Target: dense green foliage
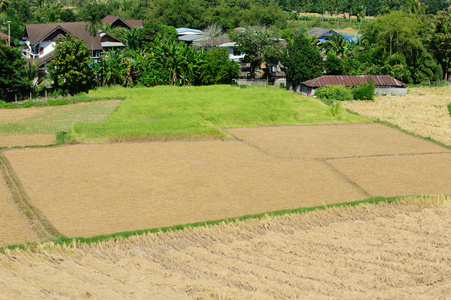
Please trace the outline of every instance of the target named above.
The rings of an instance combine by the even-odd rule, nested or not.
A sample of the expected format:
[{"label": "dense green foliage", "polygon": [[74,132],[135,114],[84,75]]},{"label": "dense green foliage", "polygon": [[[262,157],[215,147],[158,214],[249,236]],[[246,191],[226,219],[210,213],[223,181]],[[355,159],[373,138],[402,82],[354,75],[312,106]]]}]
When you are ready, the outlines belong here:
[{"label": "dense green foliage", "polygon": [[332,101],[327,101],[326,104],[330,105],[333,101],[334,100],[340,100],[338,101],[347,100],[353,100],[353,97],[351,93],[346,87],[342,86],[337,86],[331,85],[333,86],[321,87],[315,90],[315,96],[323,100],[330,100]]},{"label": "dense green foliage", "polygon": [[205,63],[201,65],[199,69],[200,73],[200,83],[204,85],[219,84],[232,84],[234,79],[238,78],[239,74],[239,66],[237,62],[229,60],[227,48],[214,48],[207,52],[205,56]]},{"label": "dense green foliage", "polygon": [[27,92],[30,85],[30,83],[26,75],[25,60],[22,55],[19,49],[12,48],[4,45],[0,44],[0,99],[14,99],[15,95],[19,96]]},{"label": "dense green foliage", "polygon": [[358,86],[351,89],[351,92],[355,100],[374,100],[374,95],[375,87],[372,83],[368,83],[366,84],[362,84]]},{"label": "dense green foliage", "polygon": [[300,33],[287,45],[287,50],[282,58],[282,62],[286,69],[286,73],[288,78],[295,83],[299,83],[322,75],[323,69],[323,62],[318,48],[311,44],[309,39],[304,33]]},{"label": "dense green foliage", "polygon": [[245,57],[241,61],[245,63],[249,63],[250,67],[250,74],[253,79],[255,76],[255,69],[260,66],[264,62],[270,62],[274,59],[277,59],[281,57],[282,46],[280,42],[280,32],[272,28],[267,28],[263,26],[248,26],[242,31],[236,31],[231,34],[231,40],[234,41],[241,51],[245,53]]},{"label": "dense green foliage", "polygon": [[69,36],[59,37],[57,40],[55,48],[55,53],[47,69],[54,83],[54,89],[59,91],[63,94],[69,94],[73,95],[82,92],[87,92],[92,85],[93,72],[91,67],[92,61],[91,54],[83,40],[78,39],[73,36],[67,35]]},{"label": "dense green foliage", "polygon": [[150,88],[140,88],[128,89],[117,87],[103,88],[90,92],[89,96],[95,97],[102,95],[106,97],[117,96],[123,96],[127,98],[104,124],[77,124],[68,134],[68,138],[75,141],[108,141],[145,140],[228,138],[228,133],[220,128],[271,125],[310,124],[353,122],[368,121],[365,117],[357,116],[345,113],[338,116],[332,116],[328,113],[328,109],[313,99],[303,96],[293,94],[281,89],[270,87],[250,87],[243,89],[231,86],[223,85],[222,86],[182,87],[161,86]]},{"label": "dense green foliage", "polygon": [[374,100],[374,96],[375,86],[370,83],[366,84],[362,84],[356,87],[352,88],[348,88],[344,86],[338,86],[334,85],[323,87],[318,88],[315,92],[315,96],[322,100],[326,104],[330,105],[336,100],[340,101],[349,100]]}]

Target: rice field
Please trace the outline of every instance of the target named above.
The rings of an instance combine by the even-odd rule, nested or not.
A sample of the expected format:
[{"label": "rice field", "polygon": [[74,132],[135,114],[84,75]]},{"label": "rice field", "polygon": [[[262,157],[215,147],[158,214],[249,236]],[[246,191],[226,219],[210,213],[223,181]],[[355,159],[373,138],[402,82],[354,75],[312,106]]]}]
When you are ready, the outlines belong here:
[{"label": "rice field", "polygon": [[97,101],[86,103],[82,102],[80,103],[61,106],[57,106],[38,108],[8,109],[0,109],[0,135],[18,134],[22,135],[29,134],[49,134],[63,131],[67,131],[77,123],[100,123],[105,121],[121,102],[120,100],[109,100],[105,101]]},{"label": "rice field", "polygon": [[431,196],[417,199],[408,198],[399,202],[336,208],[301,214],[296,214],[186,229],[182,231],[151,234],[116,239],[90,245],[75,243],[69,246],[46,244],[23,250],[8,250],[0,256],[0,295],[7,299],[53,298],[214,299],[447,299],[451,293],[451,238],[451,200],[449,196]]},{"label": "rice field", "polygon": [[420,87],[416,88],[409,88],[408,95],[398,96],[377,96],[374,102],[370,101],[344,101],[340,104],[345,108],[363,115],[374,117],[391,123],[403,129],[424,137],[429,137],[446,145],[451,146],[451,118],[448,111],[447,106],[451,101],[451,85],[443,87],[435,88]]}]

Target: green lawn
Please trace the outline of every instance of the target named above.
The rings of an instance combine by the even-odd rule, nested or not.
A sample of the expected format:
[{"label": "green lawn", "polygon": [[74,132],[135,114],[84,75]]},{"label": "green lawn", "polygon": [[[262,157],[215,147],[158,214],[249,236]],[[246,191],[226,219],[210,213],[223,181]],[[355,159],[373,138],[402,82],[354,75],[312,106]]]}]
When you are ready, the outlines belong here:
[{"label": "green lawn", "polygon": [[118,87],[102,88],[89,92],[90,97],[110,97],[126,98],[117,109],[104,123],[98,124],[77,123],[67,134],[68,141],[83,142],[187,139],[191,140],[202,139],[220,139],[229,138],[228,134],[223,128],[234,127],[338,123],[369,122],[369,118],[354,115],[343,112],[335,116],[330,113],[330,109],[315,99],[291,93],[285,90],[273,87],[251,87],[243,88],[228,86],[180,87],[166,86],[159,86],[150,88],[126,88]]}]

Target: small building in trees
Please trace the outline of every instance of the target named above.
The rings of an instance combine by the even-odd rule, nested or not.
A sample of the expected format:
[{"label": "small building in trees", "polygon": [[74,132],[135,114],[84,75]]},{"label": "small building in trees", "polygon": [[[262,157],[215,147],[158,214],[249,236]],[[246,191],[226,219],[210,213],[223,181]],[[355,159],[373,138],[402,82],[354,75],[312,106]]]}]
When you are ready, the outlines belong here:
[{"label": "small building in trees", "polygon": [[176,31],[177,31],[178,39],[182,41],[183,41],[189,45],[191,45],[197,40],[199,40],[203,38],[203,31],[195,29],[187,28],[177,28]]},{"label": "small building in trees", "polygon": [[6,41],[6,45],[8,42],[9,36],[6,34],[0,31],[0,40],[3,39]]},{"label": "small building in trees", "polygon": [[314,27],[307,31],[308,38],[309,37],[310,38],[316,36],[316,38],[322,42],[325,42],[329,40],[332,36],[337,35],[341,35],[334,30],[327,28]]},{"label": "small building in trees", "polygon": [[356,87],[362,84],[372,83],[376,87],[374,93],[385,95],[389,94],[394,95],[403,95],[407,94],[407,84],[404,83],[388,75],[325,75],[307,81],[301,82],[299,91],[306,95],[312,96],[315,94],[315,90],[320,87],[324,87],[332,85],[350,87]]},{"label": "small building in trees", "polygon": [[122,28],[129,29],[129,30],[134,27],[141,29],[143,28],[143,24],[141,20],[123,20],[119,17],[117,16],[107,15],[106,17],[102,19],[102,22],[107,26],[111,26],[111,28]]}]

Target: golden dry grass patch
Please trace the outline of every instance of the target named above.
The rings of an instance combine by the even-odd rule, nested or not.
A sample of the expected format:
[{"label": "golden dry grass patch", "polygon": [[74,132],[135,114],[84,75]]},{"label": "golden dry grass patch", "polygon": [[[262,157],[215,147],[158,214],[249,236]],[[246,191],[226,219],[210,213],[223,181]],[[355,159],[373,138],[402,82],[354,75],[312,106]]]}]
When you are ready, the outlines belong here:
[{"label": "golden dry grass patch", "polygon": [[389,122],[403,129],[414,133],[424,137],[429,137],[445,144],[451,147],[451,118],[446,105],[451,102],[451,86],[437,88],[409,88],[409,94],[401,96],[377,96],[374,102],[370,101],[345,101],[341,103],[343,107],[360,114],[378,118],[381,120]]},{"label": "golden dry grass patch", "polygon": [[[448,234],[451,229],[451,213],[450,196],[429,196],[424,202],[420,198],[416,204],[409,201],[389,204],[363,205],[296,214],[186,229],[181,231],[141,235],[89,245],[77,244],[66,246],[47,244],[23,250],[9,250],[0,255],[0,295],[13,298],[62,297],[126,298],[215,299],[256,299],[293,298],[320,299],[329,298],[352,299],[397,298],[408,299],[417,298],[446,299],[451,290],[450,240]],[[447,202],[439,206],[420,205],[430,202]]]}]

